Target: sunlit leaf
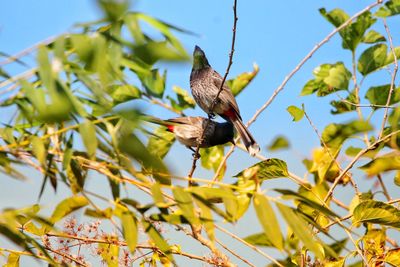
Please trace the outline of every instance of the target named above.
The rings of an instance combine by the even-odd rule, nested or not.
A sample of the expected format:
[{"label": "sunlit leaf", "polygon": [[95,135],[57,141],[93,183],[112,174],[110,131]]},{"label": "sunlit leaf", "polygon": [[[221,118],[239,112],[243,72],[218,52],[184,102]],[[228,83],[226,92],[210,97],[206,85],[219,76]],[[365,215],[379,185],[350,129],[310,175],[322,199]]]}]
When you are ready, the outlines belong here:
[{"label": "sunlit leaf", "polygon": [[258,74],[259,70],[259,66],[255,63],[253,66],[253,71],[249,72],[246,72],[239,75],[233,79],[226,81],[227,86],[228,85],[232,92],[234,96],[236,96],[240,94],[256,76]]},{"label": "sunlit leaf", "polygon": [[45,162],[47,154],[47,149],[46,151],[45,145],[43,141],[40,137],[34,136],[32,138],[31,144],[32,142],[32,150],[35,156],[38,160],[42,166],[45,166]]},{"label": "sunlit leaf", "polygon": [[115,105],[126,102],[130,100],[137,99],[141,97],[141,93],[140,89],[135,86],[131,85],[116,85],[114,86],[113,86],[109,89],[111,97],[113,98],[114,102]]},{"label": "sunlit leaf", "polygon": [[396,15],[400,13],[400,1],[398,0],[392,0],[385,2],[384,6],[380,7],[378,10],[374,15],[378,17],[387,17]]},{"label": "sunlit leaf", "polygon": [[278,208],[284,218],[286,222],[292,230],[295,235],[302,241],[306,248],[312,251],[318,258],[323,259],[324,257],[324,252],[319,242],[313,237],[312,233],[308,227],[307,223],[291,208],[282,204],[276,203]]},{"label": "sunlit leaf", "polygon": [[274,211],[267,198],[263,195],[259,194],[255,194],[253,199],[253,203],[258,219],[262,226],[264,230],[264,232],[267,237],[275,247],[282,251],[283,248],[283,237],[281,233],[280,227]]},{"label": "sunlit leaf", "polygon": [[331,110],[331,113],[334,114],[341,114],[347,112],[355,111],[356,110],[356,106],[357,98],[353,91],[343,100],[333,100],[329,103],[335,108],[335,110]]},{"label": "sunlit leaf", "polygon": [[174,187],[172,190],[176,202],[177,202],[178,206],[182,212],[184,217],[193,225],[195,226],[200,224],[200,222],[195,212],[193,201],[193,200],[190,193],[186,192],[183,188],[179,187]]},{"label": "sunlit leaf", "polygon": [[244,238],[243,239],[247,242],[253,245],[260,246],[272,247],[273,245],[271,241],[264,232],[256,234],[255,234],[248,236]]},{"label": "sunlit leaf", "polygon": [[161,74],[158,69],[153,69],[149,74],[145,74],[139,73],[138,75],[142,83],[146,90],[146,92],[152,96],[159,98],[162,98],[163,95],[165,90],[166,75],[166,71],[165,71]]},{"label": "sunlit leaf", "polygon": [[138,240],[138,229],[136,219],[134,215],[131,212],[127,211],[122,213],[121,220],[123,232],[123,235],[127,243],[128,247],[132,254],[135,251]]},{"label": "sunlit leaf", "polygon": [[293,121],[298,121],[302,119],[304,115],[304,110],[301,109],[297,107],[292,105],[287,108],[287,110],[293,118]]},{"label": "sunlit leaf", "polygon": [[161,42],[156,42],[152,41],[144,44],[138,45],[133,48],[135,55],[148,64],[153,64],[159,61],[187,61],[189,58],[187,54],[177,50],[173,47],[171,47],[168,43],[163,41]]},{"label": "sunlit leaf", "polygon": [[400,226],[400,210],[389,204],[383,202],[371,200],[361,202],[354,210],[353,213],[353,224],[363,223],[365,222],[384,225],[399,228]]},{"label": "sunlit leaf", "polygon": [[272,158],[260,162],[250,167],[235,175],[234,177],[242,177],[246,179],[256,179],[260,180],[277,178],[282,177],[288,177],[289,175],[286,162],[276,158]]},{"label": "sunlit leaf", "polygon": [[175,138],[174,134],[167,131],[166,132],[166,127],[162,126],[160,126],[155,130],[154,135],[149,138],[147,146],[148,151],[156,156],[160,157],[161,159],[165,157],[166,156],[175,140]]},{"label": "sunlit leaf", "polygon": [[57,205],[52,214],[50,218],[51,222],[55,223],[76,210],[81,208],[89,204],[87,199],[85,197],[81,196],[74,196],[67,198],[62,201]]},{"label": "sunlit leaf", "polygon": [[169,245],[152,223],[144,219],[142,221],[141,220],[143,229],[158,248],[167,256],[169,260],[173,261],[173,258],[171,253],[171,249]]},{"label": "sunlit leaf", "polygon": [[377,44],[367,49],[363,52],[359,58],[357,66],[358,70],[361,74],[365,76],[374,71],[379,69],[385,65],[386,56],[387,52],[387,45],[385,44]]},{"label": "sunlit leaf", "polygon": [[371,30],[363,37],[362,42],[370,44],[380,42],[386,41],[386,38],[378,32],[374,31],[375,30]]},{"label": "sunlit leaf", "polygon": [[271,151],[275,151],[279,150],[288,149],[290,146],[290,144],[286,137],[282,136],[277,136],[271,143],[267,148],[267,149]]},{"label": "sunlit leaf", "polygon": [[[385,229],[375,229],[372,228],[368,229],[366,234],[362,237],[363,244],[363,248],[368,262],[372,262],[379,258],[380,256],[385,254],[386,233]],[[378,264],[379,260],[375,263]]]},{"label": "sunlit leaf", "polygon": [[322,139],[328,147],[336,148],[342,145],[342,143],[350,137],[355,135],[359,133],[366,132],[372,130],[372,126],[366,121],[359,121],[355,120],[346,124],[338,124],[334,123],[327,125],[322,133]]},{"label": "sunlit leaf", "polygon": [[96,128],[94,124],[89,120],[84,121],[86,122],[80,124],[79,127],[79,131],[81,135],[83,142],[90,157],[92,158],[95,156],[97,148],[97,143],[98,145],[96,134]]},{"label": "sunlit leaf", "polygon": [[400,156],[392,155],[385,155],[387,156],[382,156],[374,159],[366,164],[360,167],[360,169],[364,171],[370,176],[376,175],[380,173],[392,170],[399,170],[400,168]]},{"label": "sunlit leaf", "polygon": [[169,96],[167,96],[167,99],[169,99],[172,107],[177,110],[181,111],[188,108],[194,108],[196,104],[193,98],[189,95],[188,91],[184,90],[184,89],[177,86],[173,86],[172,90],[176,93],[177,99],[178,100],[176,100]]},{"label": "sunlit leaf", "polygon": [[217,170],[220,164],[224,157],[224,146],[220,145],[221,146],[215,146],[208,148],[201,149],[200,152],[201,158],[200,158],[202,166],[207,169],[212,169],[215,171]]},{"label": "sunlit leaf", "polygon": [[385,262],[388,263],[394,267],[399,266],[400,266],[400,249],[398,248],[394,248],[396,249],[392,249],[387,252],[384,259]]}]

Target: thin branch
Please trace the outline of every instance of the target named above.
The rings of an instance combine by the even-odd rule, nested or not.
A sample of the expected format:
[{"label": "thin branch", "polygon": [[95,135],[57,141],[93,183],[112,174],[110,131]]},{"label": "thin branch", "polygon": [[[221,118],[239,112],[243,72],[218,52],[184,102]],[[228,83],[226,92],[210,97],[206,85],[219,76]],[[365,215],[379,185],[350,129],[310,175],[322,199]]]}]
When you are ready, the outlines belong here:
[{"label": "thin branch", "polygon": [[[258,117],[272,102],[276,97],[285,87],[288,82],[315,53],[317,51],[326,43],[336,34],[341,30],[350,24],[353,20],[357,18],[366,12],[377,6],[382,4],[382,1],[376,1],[355,14],[340,26],[336,28],[329,34],[310,51],[291,72],[287,75],[283,81],[273,93],[271,97],[262,105],[260,109],[256,111],[252,118],[247,122],[246,126],[249,127]],[[231,155],[236,147],[233,144],[230,149],[227,153],[224,158],[221,162],[214,176],[214,180],[218,176],[227,160]],[[238,141],[237,137],[234,142]]]},{"label": "thin branch", "polygon": [[221,231],[235,239],[240,242],[244,244],[255,251],[280,267],[284,267],[284,266],[271,256],[267,254],[255,246],[249,243],[243,239],[216,224],[215,223],[215,227]]},{"label": "thin branch", "polygon": [[228,247],[219,240],[216,237],[215,241],[226,250],[239,259],[248,265],[253,267],[257,267],[251,263],[244,258],[238,254],[233,250]]},{"label": "thin branch", "polygon": [[[390,48],[391,51],[394,58],[394,68],[391,77],[391,81],[390,88],[386,104],[386,106],[389,106],[394,90],[396,77],[398,69],[398,63],[397,58],[393,44],[392,37],[388,26],[384,17],[383,19],[383,23],[388,37]],[[389,108],[385,108],[383,119],[380,132],[378,138],[379,140],[383,134],[386,123],[387,121]]]},{"label": "thin branch", "polygon": [[324,202],[328,202],[327,201],[331,196],[332,195],[335,188],[339,182],[343,177],[364,154],[371,150],[375,148],[381,143],[385,141],[391,137],[400,133],[400,130],[397,130],[379,139],[370,145],[366,148],[360,151],[353,159],[348,165],[339,175],[335,180],[328,192],[324,200]]},{"label": "thin branch", "polygon": [[[219,97],[219,96],[223,89],[223,87],[229,73],[231,66],[233,62],[233,55],[235,50],[236,30],[238,17],[237,16],[237,0],[234,0],[233,7],[233,19],[234,17],[232,32],[232,36],[231,49],[229,55],[229,60],[227,68],[219,89],[219,90],[210,106],[210,114],[212,114]],[[208,118],[204,128],[200,139],[195,151],[191,169],[188,175],[189,178],[191,178],[196,168],[196,163],[199,158],[198,156],[199,154],[200,144],[203,142],[205,135],[206,130],[211,120]],[[193,184],[191,183],[193,182],[189,181],[189,185]]]}]

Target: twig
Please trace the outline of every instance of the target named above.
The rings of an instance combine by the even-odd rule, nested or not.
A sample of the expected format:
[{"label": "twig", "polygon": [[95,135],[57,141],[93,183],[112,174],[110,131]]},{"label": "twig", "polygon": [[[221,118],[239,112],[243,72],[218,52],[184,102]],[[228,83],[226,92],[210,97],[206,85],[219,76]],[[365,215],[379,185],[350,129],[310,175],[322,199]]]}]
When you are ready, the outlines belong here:
[{"label": "twig", "polygon": [[[234,18],[232,31],[233,33],[232,35],[231,50],[229,54],[229,60],[227,68],[219,89],[219,90],[210,106],[210,114],[212,114],[219,97],[219,96],[223,89],[223,87],[229,73],[231,66],[233,62],[233,56],[235,49],[236,32],[237,20],[238,20],[237,13],[237,0],[234,0],[233,7],[233,16]],[[196,168],[196,163],[199,158],[199,156],[198,158],[200,146],[204,139],[206,130],[211,120],[208,118],[204,128],[200,139],[195,151],[191,169],[188,175],[189,178],[191,178]],[[192,183],[193,182],[189,180],[189,187]]]},{"label": "twig", "polygon": [[216,224],[215,223],[215,227],[226,234],[249,247],[275,264],[280,267],[285,267],[275,259],[261,250],[259,249],[255,246],[249,243],[243,239]]},{"label": "twig", "polygon": [[241,260],[248,265],[253,267],[257,267],[251,263],[244,258],[238,254],[233,250],[228,247],[219,240],[216,237],[215,241],[226,250],[236,257]]},{"label": "twig", "polygon": [[62,257],[70,260],[74,262],[79,266],[90,267],[87,264],[77,259],[76,259],[72,256],[68,254],[64,253],[61,252],[50,247],[46,246],[45,249],[50,251],[61,256]]},{"label": "twig", "polygon": [[[276,97],[284,88],[289,81],[300,69],[315,53],[319,48],[330,40],[334,35],[347,26],[355,19],[360,16],[366,12],[379,5],[382,4],[382,1],[376,1],[355,14],[340,26],[336,28],[329,34],[310,51],[291,72],[287,75],[283,81],[273,93],[271,97],[262,105],[260,109],[256,111],[252,118],[247,122],[246,127],[250,126],[258,117],[272,102]],[[214,176],[214,179],[219,176],[219,172],[220,173],[227,160],[233,152],[236,146],[232,145],[230,149],[227,153],[224,158],[221,162]],[[234,142],[238,141],[237,137]]]},{"label": "twig", "polygon": [[399,133],[400,133],[400,130],[397,130],[379,139],[364,149],[359,152],[342,172],[336,178],[323,201],[326,202],[330,198],[333,193],[333,191],[339,182],[343,177],[353,166],[358,160],[359,158],[369,151],[375,148],[376,146],[390,138],[390,137]]},{"label": "twig", "polygon": [[[16,75],[8,79],[1,82],[0,83],[0,88],[2,88],[16,82],[21,79],[25,79],[30,77],[34,75],[36,73],[37,69],[38,68],[33,68],[31,69],[26,71],[22,73]],[[7,88],[6,91],[10,89],[8,88]]]},{"label": "twig", "polygon": [[[398,69],[398,65],[397,58],[394,48],[391,34],[385,18],[383,18],[383,23],[388,37],[390,48],[391,51],[394,58],[394,68],[391,77],[391,81],[390,88],[386,104],[386,106],[389,106],[393,92],[394,92],[395,82]],[[389,108],[385,108],[383,119],[380,132],[378,138],[379,140],[383,134],[384,129],[387,121]]]}]

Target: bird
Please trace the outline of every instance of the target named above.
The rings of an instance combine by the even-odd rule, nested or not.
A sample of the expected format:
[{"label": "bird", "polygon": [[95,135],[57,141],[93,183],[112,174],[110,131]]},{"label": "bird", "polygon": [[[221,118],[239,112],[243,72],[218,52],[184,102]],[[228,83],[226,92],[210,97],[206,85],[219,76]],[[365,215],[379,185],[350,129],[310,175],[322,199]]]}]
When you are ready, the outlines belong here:
[{"label": "bird", "polygon": [[[197,148],[197,146],[204,148],[220,145],[230,142],[234,144],[234,126],[229,122],[220,123],[200,116],[196,117],[186,116],[184,117],[180,117],[163,120],[152,118],[146,120],[165,126],[169,132],[173,133],[178,141],[194,152],[197,152],[192,148]],[[205,130],[203,141],[200,143],[204,128]]]},{"label": "bird", "polygon": [[240,136],[244,145],[251,156],[255,156],[261,149],[247,128],[243,123],[240,113],[238,105],[229,87],[224,83],[222,90],[212,110],[211,108],[223,80],[222,76],[216,71],[210,65],[203,50],[196,45],[193,54],[193,64],[190,76],[190,85],[192,94],[196,102],[208,115],[212,117],[217,114],[227,121],[233,124]]}]

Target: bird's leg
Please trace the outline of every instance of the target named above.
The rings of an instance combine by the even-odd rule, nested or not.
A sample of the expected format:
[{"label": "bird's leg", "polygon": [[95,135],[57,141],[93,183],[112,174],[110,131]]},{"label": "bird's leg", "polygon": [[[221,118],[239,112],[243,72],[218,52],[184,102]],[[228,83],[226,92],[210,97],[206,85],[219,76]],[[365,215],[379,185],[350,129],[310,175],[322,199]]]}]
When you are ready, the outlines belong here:
[{"label": "bird's leg", "polygon": [[197,159],[201,159],[199,158],[201,157],[199,153],[196,153],[196,150],[194,148],[187,146],[187,148],[191,150],[193,152],[192,157],[193,155],[193,158],[197,160]]},{"label": "bird's leg", "polygon": [[213,113],[208,113],[208,119],[212,120],[213,119],[217,116]]}]

